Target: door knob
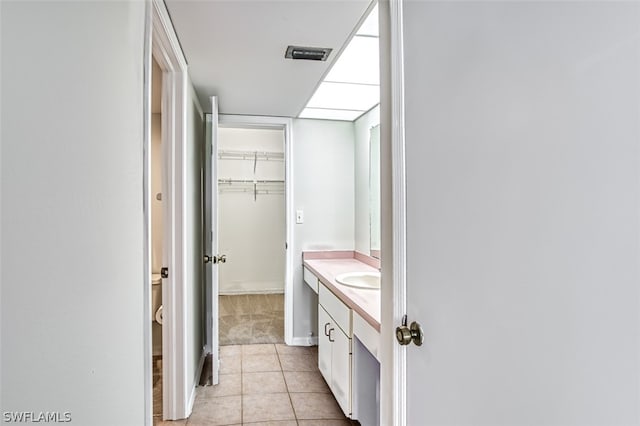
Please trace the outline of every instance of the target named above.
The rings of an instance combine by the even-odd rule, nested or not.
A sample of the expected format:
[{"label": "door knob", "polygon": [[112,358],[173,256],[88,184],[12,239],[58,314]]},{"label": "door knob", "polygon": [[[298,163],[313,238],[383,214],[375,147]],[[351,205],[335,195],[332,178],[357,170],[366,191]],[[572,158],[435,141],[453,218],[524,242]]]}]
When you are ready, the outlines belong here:
[{"label": "door knob", "polygon": [[203,260],[205,264],[211,262],[215,264],[220,263],[226,263],[226,255],[220,255],[216,256],[204,255]]},{"label": "door knob", "polygon": [[406,324],[407,320],[406,314],[403,318],[403,322],[402,325],[396,328],[396,338],[400,345],[409,345],[413,341],[416,346],[421,346],[424,341],[424,335],[420,324],[414,321],[408,328]]}]

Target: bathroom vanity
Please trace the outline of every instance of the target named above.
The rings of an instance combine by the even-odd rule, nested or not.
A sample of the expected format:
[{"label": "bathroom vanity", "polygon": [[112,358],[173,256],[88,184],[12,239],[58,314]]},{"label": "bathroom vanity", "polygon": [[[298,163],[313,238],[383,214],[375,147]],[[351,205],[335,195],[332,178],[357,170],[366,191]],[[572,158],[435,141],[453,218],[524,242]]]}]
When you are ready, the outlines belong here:
[{"label": "bathroom vanity", "polygon": [[338,252],[303,252],[304,281],[318,296],[318,362],[319,368],[345,415],[360,422],[364,425],[379,424],[379,373],[380,311],[380,290],[367,283],[361,286],[356,282],[347,286],[340,281],[352,283],[341,278],[358,273],[379,274],[377,260],[353,251],[342,251]]}]

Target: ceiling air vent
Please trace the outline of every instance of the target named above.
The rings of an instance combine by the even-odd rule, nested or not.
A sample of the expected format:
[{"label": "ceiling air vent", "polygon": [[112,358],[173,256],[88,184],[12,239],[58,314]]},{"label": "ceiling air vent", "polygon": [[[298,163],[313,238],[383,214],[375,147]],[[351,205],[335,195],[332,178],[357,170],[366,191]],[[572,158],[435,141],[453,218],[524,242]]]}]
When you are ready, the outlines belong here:
[{"label": "ceiling air vent", "polygon": [[305,60],[326,61],[328,57],[332,50],[331,48],[320,48],[308,47],[292,46],[288,46],[284,57],[297,60]]}]

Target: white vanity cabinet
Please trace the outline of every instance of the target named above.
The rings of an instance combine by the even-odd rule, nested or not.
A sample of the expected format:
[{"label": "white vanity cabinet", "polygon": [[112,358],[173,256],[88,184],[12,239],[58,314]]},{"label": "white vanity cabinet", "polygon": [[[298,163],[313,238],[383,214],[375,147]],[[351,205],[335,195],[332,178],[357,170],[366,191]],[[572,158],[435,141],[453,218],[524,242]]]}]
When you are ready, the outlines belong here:
[{"label": "white vanity cabinet", "polygon": [[318,362],[319,368],[341,408],[347,417],[351,417],[351,310],[323,285],[319,284],[318,324]]},{"label": "white vanity cabinet", "polygon": [[[342,272],[330,266],[304,264],[303,280],[318,297],[317,313],[318,317],[318,367],[339,405],[346,416],[368,426],[380,424],[379,404],[380,396],[380,369],[379,362],[380,332],[364,318],[369,314],[365,309],[373,304],[366,298],[377,294],[368,289],[356,294],[351,288],[346,295],[339,285],[324,283],[331,283],[336,275]],[[352,300],[349,295],[357,295],[360,302],[365,301],[365,308]],[[354,261],[353,270],[363,269],[358,262]]]}]

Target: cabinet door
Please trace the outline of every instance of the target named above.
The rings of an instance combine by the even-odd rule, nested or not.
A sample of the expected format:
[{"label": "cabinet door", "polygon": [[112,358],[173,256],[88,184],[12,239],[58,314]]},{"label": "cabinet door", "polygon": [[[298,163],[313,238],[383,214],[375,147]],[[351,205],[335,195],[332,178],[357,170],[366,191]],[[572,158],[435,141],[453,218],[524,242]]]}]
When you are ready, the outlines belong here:
[{"label": "cabinet door", "polygon": [[318,366],[321,373],[324,377],[327,383],[331,385],[332,344],[329,340],[329,337],[325,334],[325,330],[328,330],[335,326],[333,324],[330,317],[321,305],[318,305]]},{"label": "cabinet door", "polygon": [[331,361],[331,388],[337,401],[341,407],[346,416],[349,417],[351,413],[351,340],[341,331],[339,327],[335,327],[330,336],[332,346]]}]

